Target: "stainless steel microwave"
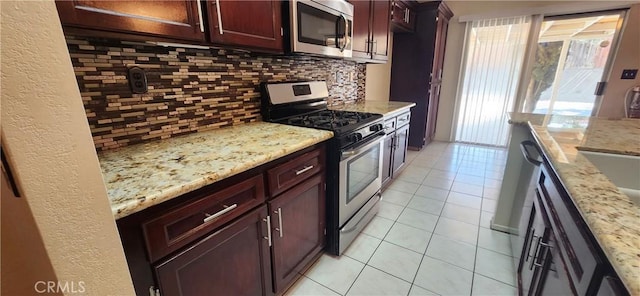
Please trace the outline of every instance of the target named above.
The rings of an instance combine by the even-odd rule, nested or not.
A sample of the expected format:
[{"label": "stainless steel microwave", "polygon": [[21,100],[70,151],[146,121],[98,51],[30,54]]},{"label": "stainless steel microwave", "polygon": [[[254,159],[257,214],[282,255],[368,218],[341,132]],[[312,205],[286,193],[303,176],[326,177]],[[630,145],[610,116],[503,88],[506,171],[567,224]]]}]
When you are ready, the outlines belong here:
[{"label": "stainless steel microwave", "polygon": [[290,36],[292,53],[305,53],[328,56],[339,57],[350,57],[352,56],[353,10],[353,5],[343,0],[294,0],[290,2],[289,12],[290,14]]}]

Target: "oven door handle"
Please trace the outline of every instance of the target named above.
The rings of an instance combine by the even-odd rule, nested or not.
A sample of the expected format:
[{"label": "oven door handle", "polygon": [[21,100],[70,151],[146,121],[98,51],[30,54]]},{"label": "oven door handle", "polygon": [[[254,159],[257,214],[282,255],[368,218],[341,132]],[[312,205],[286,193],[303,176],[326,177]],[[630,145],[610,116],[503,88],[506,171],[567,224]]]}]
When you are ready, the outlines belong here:
[{"label": "oven door handle", "polygon": [[384,131],[382,131],[378,133],[376,137],[369,141],[352,149],[344,151],[341,152],[341,159],[343,160],[346,158],[348,158],[358,154],[367,149],[378,144],[381,140],[385,138],[385,134]]}]

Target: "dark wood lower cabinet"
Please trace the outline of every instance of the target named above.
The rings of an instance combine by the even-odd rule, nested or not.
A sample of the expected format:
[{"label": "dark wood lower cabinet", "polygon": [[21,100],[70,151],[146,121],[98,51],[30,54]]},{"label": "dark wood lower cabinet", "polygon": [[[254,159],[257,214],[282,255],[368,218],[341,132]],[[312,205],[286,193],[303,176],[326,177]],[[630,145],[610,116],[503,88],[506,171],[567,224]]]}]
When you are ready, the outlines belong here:
[{"label": "dark wood lower cabinet", "polygon": [[392,173],[391,168],[392,170],[392,166],[394,139],[395,133],[391,133],[386,135],[383,145],[383,150],[382,181],[382,186],[385,187],[391,181]]},{"label": "dark wood lower cabinet", "polygon": [[271,219],[273,242],[272,255],[274,288],[276,293],[282,292],[297,278],[302,271],[320,252],[324,246],[325,199],[324,179],[322,175],[316,175],[311,178],[269,202],[269,208],[271,215]]},{"label": "dark wood lower cabinet", "polygon": [[546,159],[541,168],[535,191],[535,196],[523,245],[517,272],[519,295],[629,295],[619,281],[603,252],[576,208],[567,192]]},{"label": "dark wood lower cabinet", "polygon": [[575,292],[569,279],[565,266],[566,266],[560,253],[555,233],[551,230],[546,243],[540,251],[539,256],[541,256],[542,269],[541,282],[543,284],[539,289],[539,293],[536,295],[575,295]]},{"label": "dark wood lower cabinet", "polygon": [[396,116],[386,119],[384,128],[387,135],[384,141],[383,147],[382,182],[382,187],[384,188],[390,184],[393,178],[396,178],[405,166],[408,146],[409,123],[411,116],[411,111],[406,111]]},{"label": "dark wood lower cabinet", "polygon": [[535,292],[540,281],[541,269],[533,264],[540,264],[536,257],[541,241],[547,243],[549,238],[550,229],[548,219],[544,210],[540,208],[540,202],[534,202],[530,215],[529,222],[521,255],[521,259],[517,271],[517,277],[519,285],[519,295],[536,295]]},{"label": "dark wood lower cabinet", "polygon": [[267,238],[267,206],[262,206],[229,225],[204,238],[193,246],[162,263],[155,266],[155,270],[162,295],[267,295],[266,291],[272,291],[271,270],[271,265],[269,253],[269,243]]},{"label": "dark wood lower cabinet", "polygon": [[[325,144],[319,144],[173,199],[118,220],[118,226],[129,268],[137,295],[146,295],[152,291],[157,295],[267,295],[282,294],[322,252],[325,245]],[[265,186],[265,180],[279,180],[281,176],[293,176],[282,182],[270,182]]]},{"label": "dark wood lower cabinet", "polygon": [[408,143],[409,125],[406,125],[397,129],[395,133],[394,143],[393,162],[393,175],[397,174],[402,169],[406,162],[407,149]]}]

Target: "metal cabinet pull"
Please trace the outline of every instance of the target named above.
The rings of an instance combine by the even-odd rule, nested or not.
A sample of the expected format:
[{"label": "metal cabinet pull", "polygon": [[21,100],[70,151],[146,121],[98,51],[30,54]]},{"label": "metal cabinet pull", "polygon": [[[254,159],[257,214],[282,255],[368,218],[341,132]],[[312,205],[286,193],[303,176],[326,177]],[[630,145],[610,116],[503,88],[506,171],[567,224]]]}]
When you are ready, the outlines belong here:
[{"label": "metal cabinet pull", "polygon": [[219,34],[222,35],[223,33],[222,16],[221,17],[220,1],[218,0],[216,0],[216,10],[218,18],[218,20]]},{"label": "metal cabinet pull", "polygon": [[206,218],[204,218],[203,223],[207,223],[231,211],[237,207],[237,204],[234,204],[230,206],[224,206],[223,204],[224,209],[214,214],[209,214],[205,213]]},{"label": "metal cabinet pull", "polygon": [[299,175],[304,173],[314,168],[314,166],[312,165],[308,166],[305,166],[305,167],[301,169],[296,171],[296,175]]},{"label": "metal cabinet pull", "polygon": [[282,217],[282,213],[281,208],[278,208],[278,210],[273,212],[278,215],[278,218],[279,228],[275,228],[275,230],[279,232],[279,235],[282,239],[283,235],[283,228]]},{"label": "metal cabinet pull", "polygon": [[270,216],[265,217],[267,218],[263,218],[263,221],[266,222],[267,226],[267,236],[262,238],[267,239],[269,247],[273,246],[272,245],[272,241],[271,226],[271,221]]},{"label": "metal cabinet pull", "polygon": [[[533,265],[537,267],[542,267],[544,263],[545,258],[551,247],[552,246],[547,243],[541,242],[539,244],[541,247],[539,253],[540,254],[537,254],[533,261],[534,263]],[[537,259],[541,259],[542,263],[535,262],[539,260]]]},{"label": "metal cabinet pull", "polygon": [[532,270],[534,266],[540,245],[540,244],[542,237],[534,235],[534,239],[537,239],[535,246],[534,253],[533,251],[533,256],[530,255],[530,253],[528,254],[530,258],[531,257],[533,257],[529,265],[529,270]]},{"label": "metal cabinet pull", "polygon": [[199,19],[199,24],[201,33],[202,32],[204,32],[204,28],[203,15],[202,11],[201,0],[197,0],[197,8]]}]

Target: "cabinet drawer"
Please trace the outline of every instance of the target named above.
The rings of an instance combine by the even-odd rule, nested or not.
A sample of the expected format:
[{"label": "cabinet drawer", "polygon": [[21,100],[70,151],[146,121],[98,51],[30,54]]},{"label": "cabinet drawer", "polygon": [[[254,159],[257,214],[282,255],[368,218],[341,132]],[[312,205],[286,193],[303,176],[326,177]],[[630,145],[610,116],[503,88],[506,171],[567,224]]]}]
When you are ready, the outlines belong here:
[{"label": "cabinet drawer", "polygon": [[195,240],[218,227],[259,205],[265,201],[264,187],[262,174],[251,178],[199,199],[185,204],[161,216],[143,224],[143,230],[151,263]]},{"label": "cabinet drawer", "polygon": [[409,112],[407,112],[397,116],[397,121],[396,125],[397,127],[401,127],[404,125],[409,124],[410,120],[410,117],[411,113]]},{"label": "cabinet drawer", "polygon": [[383,130],[384,128],[385,133],[388,134],[392,133],[396,128],[396,117],[392,117],[394,118],[387,119],[385,120]]},{"label": "cabinet drawer", "polygon": [[570,198],[566,193],[559,181],[555,180],[545,165],[541,171],[538,185],[546,208],[549,215],[552,228],[555,233],[558,240],[557,244],[565,261],[570,278],[573,283],[575,288],[579,295],[587,295],[593,279],[601,277],[604,270],[604,263],[599,255],[597,250],[589,238],[591,235],[588,231],[588,226],[585,224]]},{"label": "cabinet drawer", "polygon": [[273,197],[283,192],[322,170],[324,166],[324,149],[317,149],[302,155],[267,171],[270,194]]}]

